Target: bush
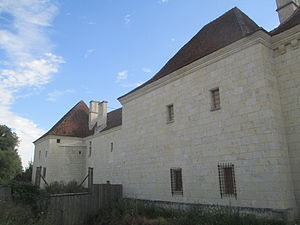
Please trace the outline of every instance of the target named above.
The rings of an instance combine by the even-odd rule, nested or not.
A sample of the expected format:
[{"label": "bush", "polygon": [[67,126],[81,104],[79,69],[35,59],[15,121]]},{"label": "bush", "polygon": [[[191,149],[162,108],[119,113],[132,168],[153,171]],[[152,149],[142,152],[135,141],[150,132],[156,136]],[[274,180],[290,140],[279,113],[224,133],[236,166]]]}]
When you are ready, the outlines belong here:
[{"label": "bush", "polygon": [[63,182],[54,182],[50,184],[51,185],[45,187],[45,191],[50,194],[57,194],[70,193],[74,193],[87,192],[87,189],[81,186],[80,187],[76,181],[71,181],[66,184]]}]

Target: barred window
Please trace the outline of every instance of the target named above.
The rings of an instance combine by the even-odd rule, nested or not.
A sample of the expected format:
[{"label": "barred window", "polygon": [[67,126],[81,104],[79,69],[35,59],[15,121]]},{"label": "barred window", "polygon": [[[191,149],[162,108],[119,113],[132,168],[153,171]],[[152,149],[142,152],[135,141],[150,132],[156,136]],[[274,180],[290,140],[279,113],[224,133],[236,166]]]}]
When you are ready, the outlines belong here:
[{"label": "barred window", "polygon": [[234,165],[230,163],[223,163],[218,165],[219,181],[220,188],[220,192],[221,198],[225,197],[229,197],[233,196],[236,198],[237,198],[236,187],[235,176],[234,169]]},{"label": "barred window", "polygon": [[111,142],[110,145],[110,151],[113,152],[113,148],[114,148],[113,142]]},{"label": "barred window", "polygon": [[182,169],[180,168],[172,168],[170,169],[171,183],[171,189],[172,195],[183,195],[183,191],[182,178]]},{"label": "barred window", "polygon": [[216,89],[212,89],[211,92],[211,109],[212,111],[217,110],[221,108],[220,105],[220,95],[219,88],[214,88]]},{"label": "barred window", "polygon": [[175,105],[171,104],[167,106],[167,122],[173,122],[174,120],[174,106]]}]

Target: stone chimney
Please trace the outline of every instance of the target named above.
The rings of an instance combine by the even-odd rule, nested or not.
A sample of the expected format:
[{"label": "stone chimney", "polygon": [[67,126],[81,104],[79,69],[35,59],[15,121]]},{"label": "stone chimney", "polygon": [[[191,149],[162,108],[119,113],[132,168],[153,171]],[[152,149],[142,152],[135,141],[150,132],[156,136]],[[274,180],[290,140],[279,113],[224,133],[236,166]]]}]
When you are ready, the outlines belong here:
[{"label": "stone chimney", "polygon": [[101,130],[105,128],[107,124],[107,106],[108,102],[107,101],[103,101],[98,104],[98,113],[97,124],[98,130]]},{"label": "stone chimney", "polygon": [[279,18],[281,24],[285,22],[295,11],[299,6],[299,4],[300,0],[276,0],[277,5],[277,9],[276,11],[278,12]]},{"label": "stone chimney", "polygon": [[98,118],[98,114],[99,108],[98,106],[100,102],[96,101],[90,101],[89,116],[89,128],[90,130],[94,127],[97,122]]}]

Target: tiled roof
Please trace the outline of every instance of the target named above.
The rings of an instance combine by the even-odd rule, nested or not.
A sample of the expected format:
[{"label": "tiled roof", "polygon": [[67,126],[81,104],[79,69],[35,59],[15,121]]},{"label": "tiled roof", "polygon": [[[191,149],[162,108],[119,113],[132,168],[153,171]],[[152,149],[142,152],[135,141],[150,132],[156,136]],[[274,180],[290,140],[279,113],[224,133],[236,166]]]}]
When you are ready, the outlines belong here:
[{"label": "tiled roof", "polygon": [[156,75],[146,82],[140,86],[126,94],[120,97],[119,99],[126,96],[147,85],[195,61],[216,51],[261,29],[262,29],[245,14],[242,11],[235,7],[220,17],[205,26],[185,45],[176,53]]},{"label": "tiled roof", "polygon": [[[89,136],[93,134],[94,130],[89,130],[89,109],[86,104],[82,101],[80,101],[66,114],[46,133],[41,137],[35,141],[35,142],[48,135],[66,136],[75,137],[85,137]],[[122,125],[122,108],[120,108],[115,110],[108,113],[107,116],[107,126],[103,131],[110,129],[114,127]]]},{"label": "tiled roof", "polygon": [[122,125],[122,108],[118,108],[120,109],[117,109],[108,113],[107,116],[107,125],[105,129],[103,131]]},{"label": "tiled roof", "polygon": [[75,137],[85,137],[91,135],[94,131],[90,131],[88,126],[89,124],[89,110],[86,104],[82,101],[78,103],[67,113],[46,133],[41,137],[34,142],[48,135],[68,136]]},{"label": "tiled roof", "polygon": [[300,24],[300,8],[298,8],[289,19],[287,19],[284,23],[280,24],[277,28],[270,32],[271,36],[276,35],[285,31],[292,28],[293,27],[299,24]]}]

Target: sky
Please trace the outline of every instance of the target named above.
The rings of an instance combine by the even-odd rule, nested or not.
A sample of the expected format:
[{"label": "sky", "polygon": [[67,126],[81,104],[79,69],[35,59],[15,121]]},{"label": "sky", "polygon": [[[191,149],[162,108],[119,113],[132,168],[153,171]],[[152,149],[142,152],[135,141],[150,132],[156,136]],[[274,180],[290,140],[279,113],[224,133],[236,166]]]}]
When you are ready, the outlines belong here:
[{"label": "sky", "polygon": [[34,148],[33,142],[47,131],[66,113],[77,103],[82,99],[88,104],[90,100],[109,101],[108,111],[121,107],[117,99],[149,79],[186,43],[205,25],[217,18],[235,6],[239,8],[265,30],[270,31],[279,25],[275,0],[217,0],[213,1],[193,0],[0,0],[0,124],[12,128],[20,138],[18,150],[25,168],[33,158]]}]

